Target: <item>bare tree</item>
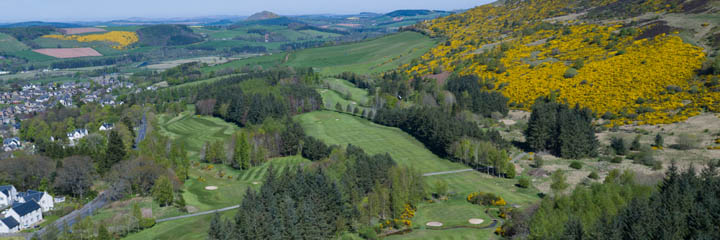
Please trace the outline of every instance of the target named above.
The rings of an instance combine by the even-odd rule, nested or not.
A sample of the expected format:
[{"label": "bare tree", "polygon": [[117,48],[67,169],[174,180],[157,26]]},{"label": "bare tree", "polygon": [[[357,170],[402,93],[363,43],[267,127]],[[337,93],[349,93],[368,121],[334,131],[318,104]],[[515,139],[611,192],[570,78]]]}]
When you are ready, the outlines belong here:
[{"label": "bare tree", "polygon": [[57,170],[57,176],[54,185],[57,190],[82,198],[85,193],[89,190],[92,185],[95,171],[92,161],[89,157],[83,156],[72,156],[62,160],[62,167]]}]

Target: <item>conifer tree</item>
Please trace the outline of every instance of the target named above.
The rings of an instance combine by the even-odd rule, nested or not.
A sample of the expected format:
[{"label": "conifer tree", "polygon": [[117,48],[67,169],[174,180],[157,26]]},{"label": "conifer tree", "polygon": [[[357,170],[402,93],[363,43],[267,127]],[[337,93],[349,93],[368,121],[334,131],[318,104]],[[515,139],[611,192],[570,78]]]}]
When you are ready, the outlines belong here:
[{"label": "conifer tree", "polygon": [[103,161],[100,169],[102,173],[108,170],[115,164],[119,162],[124,159],[126,155],[125,148],[121,138],[117,132],[114,130],[110,132],[104,161]]}]

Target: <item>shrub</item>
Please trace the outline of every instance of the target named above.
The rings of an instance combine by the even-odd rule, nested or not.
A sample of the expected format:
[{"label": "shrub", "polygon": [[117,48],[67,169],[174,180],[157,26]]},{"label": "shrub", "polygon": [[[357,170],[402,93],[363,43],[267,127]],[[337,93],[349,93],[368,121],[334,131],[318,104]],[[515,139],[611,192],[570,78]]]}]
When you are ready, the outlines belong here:
[{"label": "shrub", "polygon": [[578,161],[574,161],[568,166],[574,169],[581,169],[582,167],[582,163]]},{"label": "shrub", "polygon": [[631,144],[630,150],[635,151],[639,151],[641,149],[640,136],[641,135],[637,135],[634,139],[632,143]]},{"label": "shrub", "polygon": [[596,180],[599,179],[599,174],[598,176],[597,172],[593,171],[589,174],[588,178]]},{"label": "shrub", "polygon": [[622,163],[623,159],[623,158],[619,156],[616,156],[612,158],[610,162],[613,163]]},{"label": "shrub", "polygon": [[536,155],[534,159],[534,167],[536,168],[540,168],[544,165],[544,161],[542,157],[540,155]]},{"label": "shrub", "polygon": [[680,150],[684,150],[695,149],[699,147],[700,142],[698,137],[694,135],[687,133],[683,133],[678,136],[676,143],[671,147]]},{"label": "shrub", "polygon": [[623,155],[627,154],[627,150],[624,139],[619,137],[612,137],[611,140],[611,147],[617,155]]},{"label": "shrub", "polygon": [[517,186],[523,188],[529,188],[531,184],[531,182],[529,178],[527,177],[522,177],[518,179],[518,181]]},{"label": "shrub", "polygon": [[153,218],[142,218],[139,222],[139,228],[141,229],[145,229],[153,227],[156,223],[156,220]]},{"label": "shrub", "polygon": [[563,76],[566,78],[572,78],[576,76],[578,74],[577,69],[571,67],[567,69]]}]

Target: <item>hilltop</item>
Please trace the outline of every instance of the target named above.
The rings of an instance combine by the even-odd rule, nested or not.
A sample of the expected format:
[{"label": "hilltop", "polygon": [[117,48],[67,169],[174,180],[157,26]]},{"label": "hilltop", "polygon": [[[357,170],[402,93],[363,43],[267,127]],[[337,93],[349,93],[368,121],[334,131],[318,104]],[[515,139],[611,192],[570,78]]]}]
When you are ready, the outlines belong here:
[{"label": "hilltop", "polygon": [[265,20],[269,19],[280,18],[281,16],[272,12],[266,11],[261,11],[263,12],[256,13],[244,20],[246,21],[250,21]]},{"label": "hilltop", "polygon": [[719,110],[720,98],[709,81],[713,77],[703,73],[712,72],[711,66],[718,47],[720,20],[717,16],[720,7],[718,3],[704,0],[626,1],[576,1],[564,0],[530,1],[508,0],[474,8],[463,13],[416,24],[413,28],[430,36],[448,39],[445,43],[437,46],[415,63],[404,66],[403,70],[409,75],[428,76],[445,72],[478,76],[490,90],[498,91],[510,99],[511,108],[529,110],[536,98],[553,94],[568,104],[588,107],[610,124],[656,124],[682,121],[705,110]]}]

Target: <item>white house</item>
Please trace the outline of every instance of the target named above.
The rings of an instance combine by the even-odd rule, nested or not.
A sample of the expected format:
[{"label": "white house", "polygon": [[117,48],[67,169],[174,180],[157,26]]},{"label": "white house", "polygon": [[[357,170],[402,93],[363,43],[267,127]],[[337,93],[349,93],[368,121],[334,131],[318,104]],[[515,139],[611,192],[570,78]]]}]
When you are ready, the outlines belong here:
[{"label": "white house", "polygon": [[54,208],[54,204],[53,197],[46,192],[35,191],[33,190],[29,190],[25,192],[18,193],[17,202],[22,203],[33,201],[37,203],[41,206],[42,212],[48,212]]},{"label": "white house", "polygon": [[84,129],[77,129],[67,134],[67,136],[70,141],[70,145],[74,145],[77,141],[83,138],[88,135],[88,130],[83,128]]},{"label": "white house", "polygon": [[16,137],[14,138],[4,139],[3,142],[3,150],[7,152],[9,151],[13,151],[21,148],[22,146],[21,141],[19,140],[20,139]]},{"label": "white house", "polygon": [[7,218],[0,219],[0,233],[14,233],[19,231],[20,229],[20,224],[17,222],[15,218],[11,217],[5,217]]},{"label": "white house", "polygon": [[16,200],[17,192],[16,188],[14,186],[10,185],[6,185],[4,186],[0,186],[0,206],[7,206],[12,205],[12,203]]},{"label": "white house", "polygon": [[99,131],[103,131],[112,130],[114,128],[114,124],[104,123],[100,126]]},{"label": "white house", "polygon": [[24,203],[18,204],[10,209],[5,217],[10,217],[14,218],[20,224],[19,228],[22,229],[30,228],[43,219],[41,206],[37,202],[33,201],[29,201]]}]

